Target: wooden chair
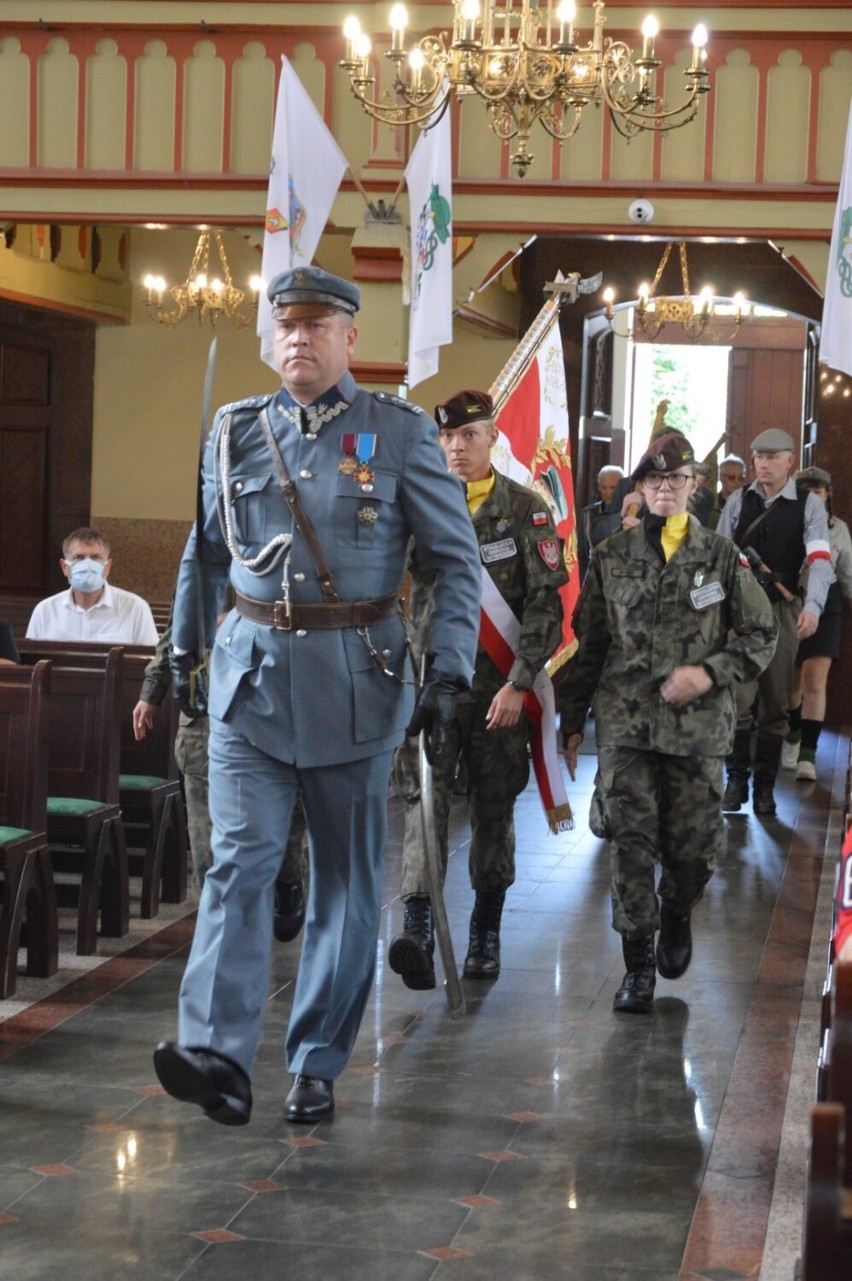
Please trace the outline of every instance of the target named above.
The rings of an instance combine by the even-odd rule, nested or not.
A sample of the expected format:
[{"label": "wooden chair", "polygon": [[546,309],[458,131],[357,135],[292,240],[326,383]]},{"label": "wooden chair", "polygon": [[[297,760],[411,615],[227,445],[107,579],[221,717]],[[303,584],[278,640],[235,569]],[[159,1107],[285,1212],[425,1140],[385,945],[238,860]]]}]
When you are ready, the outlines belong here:
[{"label": "wooden chair", "polygon": [[[46,768],[49,728],[50,663],[42,661],[34,669],[0,669],[0,870],[3,874],[2,897],[0,904],[0,998],[5,999],[15,993],[19,949],[25,929],[28,975],[46,977],[56,973],[58,966],[58,921],[56,896],[46,836],[47,772]],[[4,679],[8,672],[14,673],[11,680]]]},{"label": "wooden chair", "polygon": [[90,956],[96,949],[98,917],[100,912],[102,935],[120,938],[129,931],[129,878],[127,854],[119,804],[120,679],[123,661],[121,647],[112,648],[107,656],[103,670],[53,663],[47,811],[47,833],[54,873],[71,873],[80,883],[57,882],[59,904],[77,903],[77,954]]},{"label": "wooden chair", "polygon": [[[182,786],[173,751],[177,722],[177,707],[171,700],[162,708],[152,731],[139,743],[134,738],[131,713],[137,703],[145,669],[154,652],[147,646],[123,646],[120,704],[120,760],[119,797],[130,869],[142,879],[140,914],[145,920],[157,916],[160,900],[173,903],[184,902],[187,891],[188,840]],[[110,648],[96,643],[24,642],[21,651],[22,662],[30,663],[45,657],[76,666],[102,668]]]}]

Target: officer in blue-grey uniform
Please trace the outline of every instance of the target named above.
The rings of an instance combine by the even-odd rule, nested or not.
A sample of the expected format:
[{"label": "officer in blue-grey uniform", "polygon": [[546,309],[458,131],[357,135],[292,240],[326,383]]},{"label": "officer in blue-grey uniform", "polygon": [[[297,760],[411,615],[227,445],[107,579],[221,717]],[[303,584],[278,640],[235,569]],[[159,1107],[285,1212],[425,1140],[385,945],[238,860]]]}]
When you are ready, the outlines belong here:
[{"label": "officer in blue-grey uniform", "polygon": [[[216,1122],[245,1125],[251,1112],[250,1076],[267,997],[275,880],[295,801],[302,796],[310,834],[311,879],[303,946],[286,1043],[287,1066],[296,1078],[284,1104],[286,1120],[309,1124],[334,1112],[333,1083],[349,1059],[372,983],[380,912],[382,859],[386,836],[388,783],[393,752],[406,733],[426,732],[428,750],[434,755],[454,714],[456,694],[470,685],[476,651],[480,587],[477,547],[460,482],[447,471],[434,422],[419,409],[391,396],[359,389],[348,369],[357,334],[353,319],[361,301],[355,285],[312,266],[280,273],[268,287],[276,324],[274,356],[282,390],[226,406],[216,416],[203,468],[204,535],[200,549],[191,535],[181,566],[174,611],[172,666],[175,695],[188,702],[202,644],[213,645],[209,686],[209,759],[213,865],[206,877],[193,944],[181,988],[178,1041],[162,1043],[153,1056],[161,1084],[176,1098],[197,1104]],[[398,598],[411,537],[420,560],[437,573],[436,621],[430,666],[415,705]],[[237,605],[216,633],[215,611],[230,573]],[[200,560],[207,634],[199,645],[197,614],[198,556]]]}]

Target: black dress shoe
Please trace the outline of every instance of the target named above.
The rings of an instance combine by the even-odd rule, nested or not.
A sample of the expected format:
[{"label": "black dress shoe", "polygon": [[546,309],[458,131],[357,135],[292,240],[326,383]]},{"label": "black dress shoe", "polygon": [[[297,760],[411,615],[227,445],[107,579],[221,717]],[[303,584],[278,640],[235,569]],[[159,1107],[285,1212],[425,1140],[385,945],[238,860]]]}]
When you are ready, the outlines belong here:
[{"label": "black dress shoe", "polygon": [[685,973],[690,963],[692,955],[692,945],[690,913],[680,914],[666,904],[661,904],[661,926],[656,951],[656,966],[659,973],[666,979],[677,979]]},{"label": "black dress shoe", "polygon": [[154,1053],[155,1070],[164,1089],[177,1100],[198,1104],[209,1118],[223,1125],[243,1125],[249,1122],[252,1104],[250,1080],[239,1066],[214,1051],[204,1048],[188,1048],[175,1043],[163,1042],[158,1045]]},{"label": "black dress shoe", "polygon": [[273,928],[274,937],[280,942],[289,942],[296,938],[304,925],[306,910],[303,883],[299,880],[295,882],[276,882]]},{"label": "black dress shoe", "polygon": [[334,1111],[333,1081],[317,1078],[299,1073],[294,1079],[293,1085],[286,1097],[284,1103],[285,1118],[288,1122],[300,1124],[311,1124],[322,1119],[331,1117]]}]

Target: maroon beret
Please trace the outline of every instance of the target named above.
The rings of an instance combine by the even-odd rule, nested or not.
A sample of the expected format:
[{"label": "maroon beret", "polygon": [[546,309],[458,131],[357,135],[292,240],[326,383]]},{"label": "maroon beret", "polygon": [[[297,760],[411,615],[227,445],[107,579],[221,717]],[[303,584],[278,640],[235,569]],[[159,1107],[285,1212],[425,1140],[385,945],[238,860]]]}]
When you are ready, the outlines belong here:
[{"label": "maroon beret", "polygon": [[443,404],[436,406],[434,416],[440,428],[456,429],[468,423],[493,418],[493,399],[486,393],[469,390],[463,390]]},{"label": "maroon beret", "polygon": [[675,471],[683,465],[695,462],[694,452],[688,440],[678,432],[670,432],[656,438],[640,459],[631,475],[634,481],[640,481],[650,472],[666,473]]}]

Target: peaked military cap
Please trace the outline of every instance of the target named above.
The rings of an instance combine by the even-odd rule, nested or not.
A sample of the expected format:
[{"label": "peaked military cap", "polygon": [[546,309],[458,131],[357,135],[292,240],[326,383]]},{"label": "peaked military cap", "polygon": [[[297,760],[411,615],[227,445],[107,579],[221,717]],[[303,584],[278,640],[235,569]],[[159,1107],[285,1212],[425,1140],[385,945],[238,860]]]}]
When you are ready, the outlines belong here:
[{"label": "peaked military cap", "polygon": [[694,453],[688,440],[679,432],[670,432],[655,438],[634,469],[632,476],[633,482],[641,480],[649,473],[653,471],[661,473],[673,472],[685,464],[695,463]]},{"label": "peaked military cap", "polygon": [[775,428],[770,428],[759,434],[751,443],[752,452],[759,452],[794,451],[794,442],[791,436],[783,429]]},{"label": "peaked military cap", "polygon": [[827,471],[818,467],[812,466],[801,470],[796,474],[795,478],[796,484],[801,483],[806,485],[830,488],[832,483],[831,474]]},{"label": "peaked military cap", "polygon": [[436,406],[434,415],[439,427],[455,429],[469,423],[493,418],[493,399],[486,393],[468,390],[463,390],[443,404]]},{"label": "peaked military cap", "polygon": [[331,314],[341,311],[353,316],[360,309],[360,290],[351,282],[331,274],[318,267],[310,266],[287,270],[276,275],[268,286],[267,294],[272,306],[273,319],[302,319]]}]

